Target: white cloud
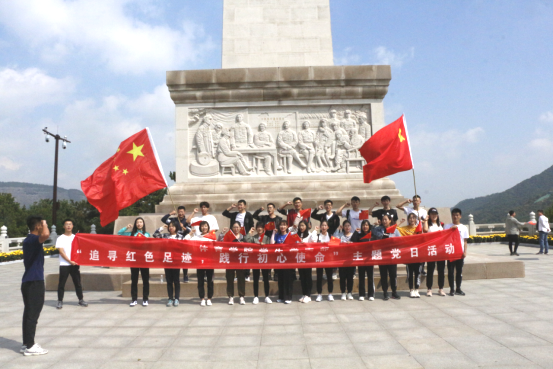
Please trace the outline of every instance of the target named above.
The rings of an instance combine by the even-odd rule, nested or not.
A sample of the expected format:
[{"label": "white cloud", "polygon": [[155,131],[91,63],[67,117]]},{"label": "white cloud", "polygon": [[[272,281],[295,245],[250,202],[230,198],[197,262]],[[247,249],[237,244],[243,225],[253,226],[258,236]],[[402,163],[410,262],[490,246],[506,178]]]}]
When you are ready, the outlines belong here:
[{"label": "white cloud", "polygon": [[124,74],[135,74],[152,71],[175,69],[188,62],[192,62],[214,47],[210,38],[205,36],[201,26],[188,22],[183,22],[178,30],[164,25],[153,25],[145,23],[129,14],[128,6],[141,2],[137,0],[77,0],[73,1],[53,0],[29,0],[27,1],[5,1],[0,8],[0,22],[17,35],[41,55],[44,60],[51,62],[58,62],[72,56],[85,56],[104,64],[112,71]]},{"label": "white cloud", "polygon": [[399,68],[405,63],[410,60],[414,58],[414,47],[412,47],[407,51],[402,53],[398,53],[394,51],[383,46],[376,47],[373,52],[373,57],[376,61],[375,64],[391,65],[392,67]]},{"label": "white cloud", "polygon": [[539,120],[543,122],[552,123],[553,123],[553,111],[549,111],[540,115]]},{"label": "white cloud", "polygon": [[14,171],[18,170],[21,166],[21,164],[19,163],[17,163],[8,157],[4,156],[1,156],[0,159],[0,168],[3,168],[10,171]]},{"label": "white cloud", "polygon": [[360,57],[357,53],[353,53],[353,48],[351,47],[346,47],[339,55],[335,56],[334,60],[334,64],[337,65],[358,65],[360,62]]},{"label": "white cloud", "polygon": [[455,158],[459,157],[464,147],[469,144],[473,144],[479,142],[485,134],[485,130],[481,127],[475,127],[464,132],[454,129],[440,132],[415,129],[410,133],[411,139],[411,146],[415,154],[421,153],[421,158],[426,157],[432,153],[439,153],[439,155],[448,158]]},{"label": "white cloud", "polygon": [[543,153],[549,153],[553,152],[553,142],[551,139],[547,138],[537,138],[532,140],[531,140],[528,145],[530,149],[534,150],[538,150],[542,152]]},{"label": "white cloud", "polygon": [[36,68],[31,68],[23,70],[18,70],[10,68],[0,69],[0,107],[0,117],[18,113],[26,109],[31,109],[44,104],[53,104],[61,102],[74,91],[74,83],[72,79],[68,78],[59,79],[49,76],[42,71]]},{"label": "white cloud", "polygon": [[467,142],[471,143],[475,143],[479,141],[485,133],[484,129],[480,127],[476,127],[468,130],[463,135]]}]

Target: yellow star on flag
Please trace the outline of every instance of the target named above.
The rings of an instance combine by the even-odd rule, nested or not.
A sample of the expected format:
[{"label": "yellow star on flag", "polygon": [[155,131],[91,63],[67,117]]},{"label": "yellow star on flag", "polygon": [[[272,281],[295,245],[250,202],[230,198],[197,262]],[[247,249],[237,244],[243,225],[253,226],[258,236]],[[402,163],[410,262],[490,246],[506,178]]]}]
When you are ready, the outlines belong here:
[{"label": "yellow star on flag", "polygon": [[133,161],[135,161],[138,156],[140,156],[144,157],[144,155],[141,151],[144,145],[138,146],[137,147],[133,141],[133,149],[130,151],[126,153],[134,155],[133,156]]},{"label": "yellow star on flag", "polygon": [[405,137],[404,138],[401,134],[402,131],[400,127],[399,131],[398,136],[400,140],[400,143],[406,140]]},{"label": "yellow star on flag", "polygon": [[128,173],[127,169],[124,169],[123,171],[123,175],[124,173],[125,175]]},{"label": "yellow star on flag", "polygon": [[119,171],[119,167],[117,165],[115,166],[114,166],[113,170],[117,171],[118,169]]}]

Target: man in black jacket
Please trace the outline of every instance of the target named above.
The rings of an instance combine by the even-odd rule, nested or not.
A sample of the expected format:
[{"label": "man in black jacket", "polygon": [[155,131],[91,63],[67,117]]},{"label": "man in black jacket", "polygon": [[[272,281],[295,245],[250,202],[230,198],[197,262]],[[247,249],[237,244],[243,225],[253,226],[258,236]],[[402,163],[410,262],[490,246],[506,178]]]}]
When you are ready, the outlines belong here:
[{"label": "man in black jacket", "polygon": [[[237,203],[233,204],[222,213],[222,215],[230,219],[230,224],[229,229],[235,221],[239,222],[245,231],[245,235],[249,233],[250,229],[254,227],[254,222],[253,217],[251,213],[246,211],[246,205],[247,205],[246,201],[241,199]],[[232,212],[229,211],[235,208],[239,211],[230,213]]]},{"label": "man in black jacket", "polygon": [[[179,206],[176,213],[174,210],[164,216],[161,220],[164,224],[171,224],[173,220],[176,225],[178,232],[185,236],[190,232],[191,228],[186,219],[185,214],[185,206]],[[189,280],[188,273],[188,269],[183,269],[183,282],[188,284]],[[174,216],[178,216],[175,218],[169,218]]]},{"label": "man in black jacket", "polygon": [[[334,235],[334,234],[340,225],[340,217],[336,212],[332,211],[333,205],[332,200],[326,200],[324,203],[324,207],[321,205],[316,209],[312,212],[311,216],[312,218],[320,221],[325,220],[327,221],[329,227],[328,232],[330,235]],[[325,212],[323,213],[318,211],[322,211],[324,208]]]},{"label": "man in black jacket", "polygon": [[[268,215],[259,215],[266,208],[262,207],[260,208],[253,213],[253,218],[261,222],[265,225],[265,234],[264,239],[270,240],[273,232],[272,230],[267,230],[268,227],[267,224],[273,221],[274,225],[274,230],[278,230],[279,225],[282,218],[275,214],[276,206],[272,203],[267,203],[267,211]],[[270,242],[265,242],[268,243]]]}]

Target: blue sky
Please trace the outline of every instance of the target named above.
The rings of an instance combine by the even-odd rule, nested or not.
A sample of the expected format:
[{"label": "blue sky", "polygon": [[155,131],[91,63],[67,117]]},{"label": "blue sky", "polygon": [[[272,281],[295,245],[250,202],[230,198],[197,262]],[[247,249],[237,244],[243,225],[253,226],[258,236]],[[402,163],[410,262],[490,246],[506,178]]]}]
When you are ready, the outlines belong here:
[{"label": "blue sky", "polygon": [[[452,206],[462,199],[480,196],[504,190],[552,165],[553,139],[553,2],[536,0],[514,1],[404,1],[330,0],[335,64],[391,64],[393,77],[385,100],[386,122],[391,122],[405,112],[409,128],[417,177],[417,188],[426,206]],[[52,184],[54,144],[46,144],[41,133],[43,126],[68,136],[72,143],[60,156],[59,186],[73,189],[111,154],[120,141],[145,126],[151,127],[166,172],[174,169],[173,105],[164,86],[166,70],[216,68],[221,67],[222,0],[188,1],[124,0],[0,0],[0,180]],[[412,174],[403,173],[391,176],[405,197],[413,194]]]}]

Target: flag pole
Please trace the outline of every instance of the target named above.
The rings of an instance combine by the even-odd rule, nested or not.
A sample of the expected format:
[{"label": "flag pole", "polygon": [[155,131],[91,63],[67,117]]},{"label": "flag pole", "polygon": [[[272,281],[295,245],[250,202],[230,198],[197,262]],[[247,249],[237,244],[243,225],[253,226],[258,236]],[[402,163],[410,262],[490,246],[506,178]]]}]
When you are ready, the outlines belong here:
[{"label": "flag pole", "polygon": [[416,181],[415,176],[415,172],[413,167],[412,171],[413,175],[414,185],[415,195],[417,195]]},{"label": "flag pole", "polygon": [[409,147],[409,152],[411,159],[412,166],[412,170],[414,185],[415,195],[417,195],[416,182],[414,167],[414,163],[413,161],[412,154],[410,146],[410,142],[407,125],[405,115],[404,113],[402,116],[407,138],[407,140]]},{"label": "flag pole", "polygon": [[169,194],[170,198],[171,201],[175,211],[177,210],[176,207],[176,206],[173,200],[172,196],[170,192],[169,187],[165,187],[167,188],[167,193]]}]

